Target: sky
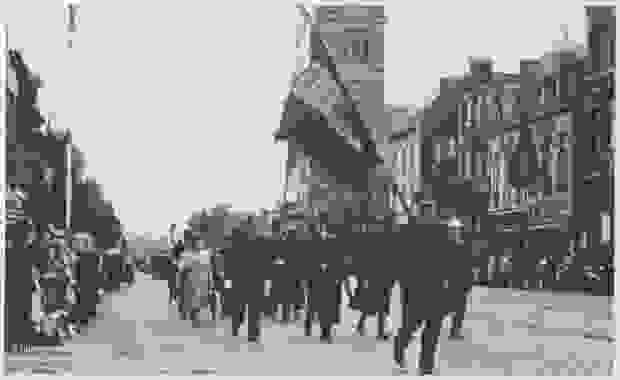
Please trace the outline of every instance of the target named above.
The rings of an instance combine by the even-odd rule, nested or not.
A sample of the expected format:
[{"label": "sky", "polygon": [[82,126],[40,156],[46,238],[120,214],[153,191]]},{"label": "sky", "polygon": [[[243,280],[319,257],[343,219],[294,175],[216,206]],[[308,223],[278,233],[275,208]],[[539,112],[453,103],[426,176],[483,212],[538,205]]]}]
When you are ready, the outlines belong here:
[{"label": "sky", "polygon": [[[44,113],[55,112],[57,128],[69,128],[87,160],[87,174],[102,184],[105,197],[112,201],[127,232],[163,235],[171,223],[181,224],[193,210],[212,207],[219,203],[231,203],[236,210],[255,210],[274,207],[282,194],[286,145],[274,143],[273,134],[278,125],[291,74],[295,68],[297,11],[294,0],[246,0],[213,2],[185,0],[81,0],[73,49],[68,50],[64,0],[1,0],[0,22],[9,24],[9,47],[22,49],[26,63],[46,81],[41,93],[40,107]],[[572,41],[585,42],[585,11],[580,0],[460,1],[439,0],[424,1],[386,0],[385,55],[385,104],[423,106],[436,92],[441,76],[466,73],[468,56],[494,57],[496,70],[518,73],[520,58],[537,58],[550,49],[554,41],[561,39],[564,24]]]}]

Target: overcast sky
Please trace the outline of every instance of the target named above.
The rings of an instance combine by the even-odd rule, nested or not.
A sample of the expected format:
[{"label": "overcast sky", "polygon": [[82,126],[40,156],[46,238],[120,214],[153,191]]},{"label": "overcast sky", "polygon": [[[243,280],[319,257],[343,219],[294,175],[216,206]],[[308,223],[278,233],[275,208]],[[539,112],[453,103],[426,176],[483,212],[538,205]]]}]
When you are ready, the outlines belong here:
[{"label": "overcast sky", "polygon": [[[64,0],[0,0],[0,22],[9,24],[9,46],[23,50],[26,62],[46,80],[40,103],[43,112],[56,112],[58,127],[71,129],[88,162],[87,174],[98,179],[129,232],[163,234],[171,223],[182,223],[192,210],[225,202],[241,210],[270,209],[281,196],[286,144],[274,144],[272,134],[279,124],[281,106],[295,62],[295,34],[298,15],[293,0],[245,0],[212,2],[188,0],[82,0],[78,16],[78,27],[73,50],[67,50]],[[460,1],[424,1],[386,0],[385,57],[385,103],[423,105],[438,87],[440,76],[464,73],[468,56],[494,56],[497,70],[518,72],[520,57],[538,57],[548,50],[554,41],[562,38],[562,25],[566,23],[570,39],[585,42],[585,11],[580,0]]]}]

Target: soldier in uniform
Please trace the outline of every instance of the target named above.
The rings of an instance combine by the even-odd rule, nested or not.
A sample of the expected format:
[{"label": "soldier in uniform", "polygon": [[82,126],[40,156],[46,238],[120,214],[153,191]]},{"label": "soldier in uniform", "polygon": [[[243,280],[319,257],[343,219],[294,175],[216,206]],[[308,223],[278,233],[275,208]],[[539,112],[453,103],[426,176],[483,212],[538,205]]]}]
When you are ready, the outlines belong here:
[{"label": "soldier in uniform", "polygon": [[261,240],[257,239],[250,226],[252,221],[246,221],[243,230],[236,230],[233,234],[232,248],[227,257],[227,274],[230,270],[230,278],[232,298],[232,315],[233,319],[232,328],[233,336],[238,336],[240,326],[247,317],[248,327],[248,342],[258,342],[260,335],[260,319],[264,306],[265,279],[264,275],[265,265],[261,252]]},{"label": "soldier in uniform", "polygon": [[[450,282],[449,279],[455,275],[457,271],[467,271],[471,274],[471,268],[462,268],[454,265],[449,261],[462,252],[458,252],[459,247],[450,237],[448,227],[444,224],[418,224],[410,225],[410,231],[406,238],[415,240],[422,247],[432,247],[431,251],[420,251],[420,255],[416,255],[416,262],[406,262],[412,256],[403,251],[395,261],[395,271],[399,282],[404,292],[404,303],[402,308],[403,318],[402,326],[394,340],[394,360],[401,370],[406,368],[405,351],[414,333],[424,324],[424,329],[422,333],[421,350],[418,360],[418,369],[421,375],[432,374],[435,362],[435,357],[443,320],[445,316],[454,310],[455,295],[462,291],[462,281]],[[394,246],[407,247],[407,243]]]},{"label": "soldier in uniform", "polygon": [[365,335],[365,322],[368,316],[376,315],[378,324],[377,335],[377,340],[387,340],[388,336],[385,330],[385,323],[390,311],[390,306],[391,290],[395,283],[392,274],[377,267],[376,262],[371,258],[376,257],[373,253],[379,252],[386,236],[384,233],[377,232],[367,236],[370,240],[366,242],[365,246],[369,254],[362,256],[359,260],[358,271],[362,280],[358,287],[360,291],[357,295],[359,307],[362,314],[356,326],[356,331],[361,335]]},{"label": "soldier in uniform", "polygon": [[[462,328],[468,301],[468,297],[472,290],[474,277],[473,270],[475,264],[472,249],[470,236],[466,235],[462,229],[463,226],[458,219],[453,219],[449,225],[450,229],[451,237],[456,244],[454,257],[451,261],[450,266],[453,270],[449,280],[454,291],[454,309],[449,339],[458,340],[463,339]],[[471,268],[471,271],[467,271],[466,268]]]},{"label": "soldier in uniform", "polygon": [[[318,316],[321,333],[320,338],[323,343],[332,343],[332,331],[335,325],[340,322],[340,310],[342,299],[342,294],[341,290],[344,279],[342,264],[339,260],[331,255],[320,247],[316,247],[314,252],[317,256],[308,264],[309,270],[309,308],[305,322],[305,336],[311,336],[312,318],[315,312]],[[315,239],[315,243],[320,241]]]}]

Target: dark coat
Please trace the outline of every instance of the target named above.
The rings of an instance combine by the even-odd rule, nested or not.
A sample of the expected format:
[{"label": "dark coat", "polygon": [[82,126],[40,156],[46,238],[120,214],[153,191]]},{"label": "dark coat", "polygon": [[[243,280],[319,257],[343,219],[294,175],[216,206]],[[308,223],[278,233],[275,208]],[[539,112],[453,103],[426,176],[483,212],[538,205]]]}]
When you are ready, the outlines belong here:
[{"label": "dark coat", "polygon": [[330,323],[339,323],[341,318],[340,311],[340,306],[342,302],[342,285],[344,277],[341,265],[331,262],[324,271],[319,264],[313,265],[309,272],[310,278],[309,282],[310,298],[311,307],[319,313],[319,319],[323,320]]},{"label": "dark coat", "polygon": [[248,303],[263,302],[265,287],[266,274],[268,270],[268,258],[262,253],[265,246],[264,241],[260,240],[246,240],[238,239],[233,242],[233,246],[226,252],[226,277],[232,281],[232,292],[234,296],[239,302]]},{"label": "dark coat", "polygon": [[405,234],[400,234],[397,246],[402,248],[398,255],[394,257],[394,269],[400,286],[406,288],[409,295],[409,307],[411,318],[429,319],[446,313],[452,310],[457,294],[462,294],[465,278],[471,278],[472,268],[463,263],[472,256],[449,237],[448,231],[446,226],[434,224],[421,224],[411,226]]}]

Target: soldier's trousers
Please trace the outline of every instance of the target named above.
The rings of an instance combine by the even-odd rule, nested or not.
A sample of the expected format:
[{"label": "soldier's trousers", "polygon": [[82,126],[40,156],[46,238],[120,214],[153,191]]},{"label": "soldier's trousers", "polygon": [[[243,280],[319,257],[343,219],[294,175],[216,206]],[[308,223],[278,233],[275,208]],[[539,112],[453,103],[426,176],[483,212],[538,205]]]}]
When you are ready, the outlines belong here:
[{"label": "soldier's trousers", "polygon": [[463,289],[463,291],[455,301],[455,308],[452,321],[451,328],[451,334],[453,335],[460,334],[463,324],[465,316],[467,306],[468,302],[468,296],[471,292],[471,287]]},{"label": "soldier's trousers", "polygon": [[435,364],[435,356],[440,336],[443,319],[446,314],[444,309],[440,307],[435,311],[421,311],[425,314],[423,318],[417,317],[415,308],[422,306],[410,299],[411,290],[405,288],[403,293],[402,320],[402,327],[400,327],[394,341],[394,359],[399,362],[403,360],[406,348],[408,347],[414,333],[424,324],[424,329],[422,333],[421,345],[422,345],[418,361],[418,369],[423,374],[431,374]]},{"label": "soldier's trousers", "polygon": [[32,334],[32,323],[30,322],[31,302],[31,294],[25,291],[19,292],[13,292],[7,291],[7,302],[5,304],[5,313],[6,317],[5,324],[5,352],[18,349],[28,343],[29,334]]},{"label": "soldier's trousers", "polygon": [[404,358],[404,352],[410,343],[413,334],[420,328],[423,323],[425,324],[422,334],[421,346],[421,351],[418,360],[418,367],[421,372],[426,374],[431,373],[434,367],[435,357],[443,320],[443,316],[441,314],[431,318],[425,319],[405,320],[403,325],[399,330],[394,342],[395,358]]},{"label": "soldier's trousers", "polygon": [[[233,312],[232,330],[233,336],[238,336],[239,330],[241,326],[246,319],[247,316],[248,328],[248,339],[258,339],[260,336],[260,324],[261,306],[256,302],[247,302],[235,300],[235,309]],[[247,308],[247,314],[246,313],[246,306]]]}]

